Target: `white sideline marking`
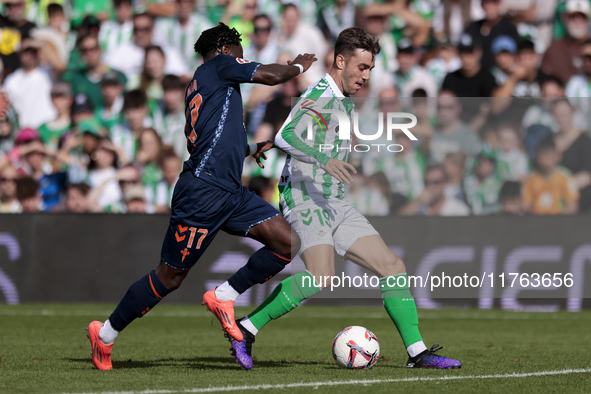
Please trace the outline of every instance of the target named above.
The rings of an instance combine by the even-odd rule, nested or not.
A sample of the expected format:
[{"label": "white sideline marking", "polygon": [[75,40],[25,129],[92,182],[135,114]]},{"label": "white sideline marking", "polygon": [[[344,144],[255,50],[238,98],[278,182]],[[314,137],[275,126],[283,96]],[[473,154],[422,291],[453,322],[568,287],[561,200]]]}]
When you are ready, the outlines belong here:
[{"label": "white sideline marking", "polygon": [[404,378],[394,379],[356,380],[294,383],[286,384],[243,386],[229,386],[198,388],[179,390],[155,390],[106,392],[88,393],[78,393],[81,394],[162,394],[185,393],[199,393],[222,392],[252,390],[275,389],[282,389],[308,387],[316,388],[326,386],[355,385],[365,385],[385,383],[410,382],[423,381],[437,381],[454,380],[477,379],[514,378],[559,375],[591,372],[591,368],[585,369],[569,369],[550,371],[544,371],[528,373],[499,374],[493,375],[475,375],[453,376]]}]

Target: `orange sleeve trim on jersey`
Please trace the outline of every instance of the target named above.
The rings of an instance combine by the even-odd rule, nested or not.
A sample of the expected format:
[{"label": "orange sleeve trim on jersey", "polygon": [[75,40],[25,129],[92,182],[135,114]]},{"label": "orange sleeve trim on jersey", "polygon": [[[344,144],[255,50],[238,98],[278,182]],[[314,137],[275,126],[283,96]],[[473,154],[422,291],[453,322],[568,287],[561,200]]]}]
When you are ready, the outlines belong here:
[{"label": "orange sleeve trim on jersey", "polygon": [[149,274],[149,281],[153,292],[157,298],[162,299],[163,297],[159,295],[154,286],[151,278],[151,274]]},{"label": "orange sleeve trim on jersey", "polygon": [[286,257],[272,251],[273,254],[282,259],[286,261],[290,261],[291,263],[292,259]]}]

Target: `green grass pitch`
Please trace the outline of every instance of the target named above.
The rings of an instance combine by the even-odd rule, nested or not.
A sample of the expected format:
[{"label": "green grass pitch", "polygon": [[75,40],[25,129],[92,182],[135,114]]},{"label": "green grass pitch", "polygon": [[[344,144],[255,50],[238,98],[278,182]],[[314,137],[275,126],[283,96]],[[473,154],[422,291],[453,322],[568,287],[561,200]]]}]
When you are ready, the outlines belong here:
[{"label": "green grass pitch", "polygon": [[[119,337],[113,349],[113,371],[98,371],[92,367],[90,346],[84,329],[92,319],[105,320],[113,305],[47,305],[0,306],[0,393],[103,393],[107,392],[160,393],[215,392],[234,387],[230,392],[253,392],[259,385],[273,385],[264,392],[299,393],[329,393],[361,390],[365,393],[422,392],[484,393],[555,392],[574,393],[591,391],[591,312],[571,313],[564,312],[548,313],[465,310],[420,310],[419,314],[421,331],[427,345],[438,343],[445,347],[440,353],[461,360],[465,366],[459,370],[409,370],[405,369],[406,354],[398,333],[383,309],[303,306],[266,327],[258,336],[253,348],[255,365],[252,371],[244,371],[233,361],[217,321],[201,306],[179,306],[161,305],[128,327]],[[369,370],[346,370],[336,367],[331,354],[332,340],[339,331],[349,325],[362,325],[372,330],[380,340],[381,352],[378,363]],[[248,311],[237,310],[237,317]],[[560,371],[552,375],[547,371]]]}]

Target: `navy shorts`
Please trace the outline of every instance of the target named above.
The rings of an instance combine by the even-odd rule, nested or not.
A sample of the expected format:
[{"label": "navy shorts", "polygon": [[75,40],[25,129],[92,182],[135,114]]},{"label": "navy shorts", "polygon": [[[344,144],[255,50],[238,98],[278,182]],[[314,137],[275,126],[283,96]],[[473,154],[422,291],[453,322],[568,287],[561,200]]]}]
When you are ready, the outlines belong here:
[{"label": "navy shorts", "polygon": [[161,257],[164,263],[176,269],[188,270],[195,264],[214,238],[220,229],[230,234],[243,236],[247,236],[250,228],[280,214],[274,207],[242,185],[236,192],[229,192],[213,186],[193,176],[191,171],[182,172],[173,192],[170,223],[162,247]]}]

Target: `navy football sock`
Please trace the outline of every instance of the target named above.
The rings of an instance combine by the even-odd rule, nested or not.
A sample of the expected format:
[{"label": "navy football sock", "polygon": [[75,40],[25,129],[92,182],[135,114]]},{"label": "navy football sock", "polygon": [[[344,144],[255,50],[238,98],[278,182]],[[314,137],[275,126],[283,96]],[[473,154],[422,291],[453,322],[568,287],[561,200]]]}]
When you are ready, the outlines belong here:
[{"label": "navy football sock", "polygon": [[165,296],[170,293],[158,278],[154,269],[132,285],[109,318],[112,326],[116,331],[121,331],[136,318],[141,317],[149,311]]},{"label": "navy football sock", "polygon": [[285,266],[292,261],[290,257],[264,247],[255,252],[249,259],[246,265],[236,272],[228,281],[233,288],[239,293],[243,293],[255,284],[264,283],[278,273],[282,271]]}]

